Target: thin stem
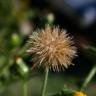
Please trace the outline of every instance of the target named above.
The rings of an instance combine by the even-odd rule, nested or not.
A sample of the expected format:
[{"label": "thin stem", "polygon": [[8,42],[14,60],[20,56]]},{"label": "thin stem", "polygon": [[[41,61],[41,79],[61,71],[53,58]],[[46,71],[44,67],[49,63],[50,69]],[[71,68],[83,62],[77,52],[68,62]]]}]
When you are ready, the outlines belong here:
[{"label": "thin stem", "polygon": [[92,79],[96,73],[96,65],[94,66],[93,66],[87,77],[86,77],[84,82],[81,87],[81,90],[85,88],[89,83]]},{"label": "thin stem", "polygon": [[45,72],[45,76],[43,85],[42,92],[41,96],[47,96],[45,95],[46,91],[47,83],[48,78],[49,68],[46,67]]},{"label": "thin stem", "polygon": [[28,94],[27,89],[27,80],[25,79],[23,80],[22,81],[22,96],[28,96],[28,95],[27,92]]}]

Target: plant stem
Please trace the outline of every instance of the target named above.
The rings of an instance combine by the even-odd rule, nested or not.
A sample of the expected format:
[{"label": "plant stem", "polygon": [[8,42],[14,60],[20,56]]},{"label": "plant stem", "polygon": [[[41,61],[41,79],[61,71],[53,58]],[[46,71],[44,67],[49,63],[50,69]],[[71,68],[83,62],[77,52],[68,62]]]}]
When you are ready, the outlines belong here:
[{"label": "plant stem", "polygon": [[86,77],[84,82],[83,83],[81,87],[81,90],[85,88],[92,79],[96,73],[96,65],[94,66],[93,66],[87,77]]},{"label": "plant stem", "polygon": [[27,91],[27,80],[25,79],[23,80],[22,81],[22,96],[28,96]]},{"label": "plant stem", "polygon": [[42,92],[41,96],[47,96],[45,95],[46,91],[47,83],[48,77],[49,69],[50,68],[46,67],[45,72],[45,76],[43,85]]}]

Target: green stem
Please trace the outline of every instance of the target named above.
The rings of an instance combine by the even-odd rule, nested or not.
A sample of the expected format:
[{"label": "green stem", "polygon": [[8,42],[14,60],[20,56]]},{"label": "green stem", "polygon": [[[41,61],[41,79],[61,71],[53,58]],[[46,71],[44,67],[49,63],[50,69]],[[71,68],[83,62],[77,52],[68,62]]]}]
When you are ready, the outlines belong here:
[{"label": "green stem", "polygon": [[41,96],[47,96],[45,95],[46,91],[47,83],[48,78],[49,68],[46,67],[45,72],[45,76],[43,85],[42,92]]},{"label": "green stem", "polygon": [[25,79],[23,80],[22,81],[22,96],[28,96],[27,91],[27,80]]},{"label": "green stem", "polygon": [[84,82],[81,87],[81,90],[85,88],[89,83],[92,79],[96,73],[96,65],[94,66],[93,66],[87,77],[86,77]]}]

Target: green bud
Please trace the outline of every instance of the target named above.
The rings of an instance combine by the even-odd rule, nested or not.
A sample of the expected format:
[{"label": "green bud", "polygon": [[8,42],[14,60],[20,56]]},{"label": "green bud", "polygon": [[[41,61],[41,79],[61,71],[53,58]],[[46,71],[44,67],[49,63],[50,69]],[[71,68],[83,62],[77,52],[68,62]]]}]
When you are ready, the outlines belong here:
[{"label": "green bud", "polygon": [[18,65],[20,74],[23,76],[27,76],[25,75],[27,74],[29,70],[26,64],[23,60],[22,58],[17,58],[16,63]]},{"label": "green bud", "polygon": [[20,38],[18,34],[14,33],[13,32],[11,39],[11,43],[14,47],[15,46],[20,44]]},{"label": "green bud", "polygon": [[53,14],[51,13],[47,15],[47,19],[49,24],[52,24],[54,22],[54,18],[55,19]]}]

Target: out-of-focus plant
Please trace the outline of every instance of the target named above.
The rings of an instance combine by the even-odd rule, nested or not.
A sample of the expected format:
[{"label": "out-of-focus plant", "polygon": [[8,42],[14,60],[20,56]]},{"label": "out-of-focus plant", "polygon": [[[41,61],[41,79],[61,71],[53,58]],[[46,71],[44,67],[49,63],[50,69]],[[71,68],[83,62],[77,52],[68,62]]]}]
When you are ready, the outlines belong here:
[{"label": "out-of-focus plant", "polygon": [[[21,31],[20,29],[22,25],[21,22],[26,21],[28,21],[30,16],[31,18],[33,15],[32,16],[30,9],[28,12],[27,7],[28,9],[27,5],[25,7],[25,5],[23,6],[23,4],[27,4],[18,0],[2,0],[4,1],[0,1],[0,90],[1,90],[0,92],[4,90],[3,89],[7,87],[8,84],[12,83],[12,81],[20,79],[22,79],[22,82],[25,82],[25,78],[27,78],[28,77],[24,74],[27,73],[24,71],[29,71],[29,68],[24,60],[25,56],[26,58],[25,49],[26,51],[25,43],[25,39],[23,35],[20,31]],[[22,8],[16,7],[18,5],[13,2],[15,2],[20,3],[19,7],[20,6],[22,5],[23,7]],[[31,29],[28,26],[27,30],[28,31],[32,32],[31,31]],[[19,59],[16,58],[20,57],[19,58]],[[30,25],[31,27],[31,22]],[[19,9],[16,9],[17,8]],[[25,86],[24,87],[25,89]],[[29,28],[29,30],[28,29]]]},{"label": "out-of-focus plant", "polygon": [[87,96],[84,92],[80,91],[78,91],[65,87],[61,90],[61,92],[51,95],[48,96]]},{"label": "out-of-focus plant", "polygon": [[83,46],[85,50],[86,54],[88,54],[88,57],[92,60],[94,64],[89,73],[86,77],[81,87],[81,90],[84,90],[88,85],[91,81],[95,75],[96,73],[96,64],[94,63],[96,63],[95,59],[96,55],[96,48],[94,46],[90,45],[86,45],[84,46]]}]

